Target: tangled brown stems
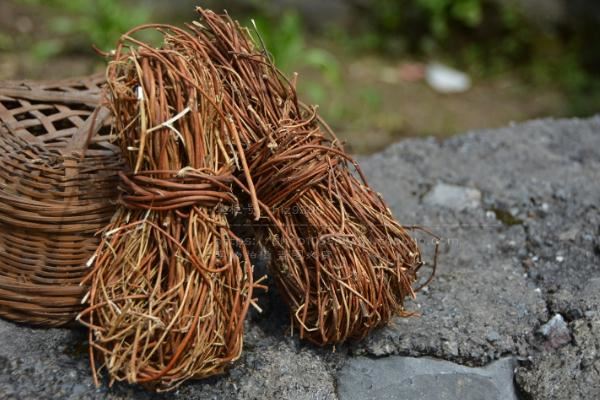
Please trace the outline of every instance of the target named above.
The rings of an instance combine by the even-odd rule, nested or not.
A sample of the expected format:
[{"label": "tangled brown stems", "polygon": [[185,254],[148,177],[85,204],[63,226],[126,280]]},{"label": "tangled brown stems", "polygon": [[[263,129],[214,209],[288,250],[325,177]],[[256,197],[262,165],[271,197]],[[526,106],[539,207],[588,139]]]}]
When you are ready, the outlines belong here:
[{"label": "tangled brown stems", "polygon": [[[227,210],[238,206],[232,191],[237,165],[245,163],[242,153],[235,152],[237,131],[222,109],[226,91],[218,75],[197,56],[201,44],[186,31],[172,27],[151,26],[164,34],[164,44],[159,50],[134,39],[132,31],[122,37],[107,71],[110,105],[115,119],[114,128],[131,171],[121,173],[121,203],[111,223],[103,232],[102,242],[95,254],[94,269],[87,279],[90,285],[89,306],[78,318],[90,329],[90,356],[96,379],[102,369],[107,370],[111,383],[115,380],[149,384],[159,390],[171,389],[187,379],[204,377],[220,373],[241,354],[243,322],[252,299],[253,286],[251,265],[244,245],[229,228],[226,217]],[[242,261],[235,251],[236,246],[241,253]]]},{"label": "tangled brown stems", "polygon": [[227,16],[221,16],[199,8],[201,23],[190,26],[198,42],[206,45],[206,50],[195,55],[206,63],[214,65],[227,92],[229,114],[239,129],[255,188],[268,223],[268,242],[275,256],[270,270],[291,309],[292,324],[297,326],[301,336],[319,344],[335,343],[350,339],[361,339],[375,327],[385,324],[395,315],[408,315],[404,308],[404,297],[414,296],[413,285],[417,279],[417,272],[423,264],[417,243],[393,217],[380,196],[369,187],[357,164],[345,153],[339,141],[317,114],[316,108],[307,107],[297,99],[294,82],[290,82],[277,70],[265,49],[255,46],[250,34]]},{"label": "tangled brown stems", "polygon": [[[223,208],[235,208],[242,191],[234,193],[232,187],[242,188],[252,206],[254,218],[267,223],[266,240],[275,256],[270,269],[290,308],[293,326],[299,328],[300,336],[318,344],[336,343],[349,339],[359,339],[397,315],[406,315],[404,297],[414,296],[413,284],[423,263],[417,243],[393,217],[380,196],[369,187],[357,164],[345,153],[339,141],[313,109],[297,100],[295,82],[289,82],[276,68],[264,49],[254,45],[249,33],[229,18],[198,8],[202,18],[186,31],[173,27],[153,25],[137,29],[157,29],[164,34],[164,45],[158,50],[132,37],[134,30],[122,37],[108,70],[110,101],[121,145],[133,172],[121,174],[122,205],[105,233],[90,277],[89,308],[80,317],[89,328],[92,360],[107,369],[111,379],[154,384],[166,390],[191,377],[203,377],[223,371],[228,362],[240,356],[243,319],[252,300],[252,270],[244,247],[227,225]],[[235,242],[245,260],[241,263],[234,251]]]}]

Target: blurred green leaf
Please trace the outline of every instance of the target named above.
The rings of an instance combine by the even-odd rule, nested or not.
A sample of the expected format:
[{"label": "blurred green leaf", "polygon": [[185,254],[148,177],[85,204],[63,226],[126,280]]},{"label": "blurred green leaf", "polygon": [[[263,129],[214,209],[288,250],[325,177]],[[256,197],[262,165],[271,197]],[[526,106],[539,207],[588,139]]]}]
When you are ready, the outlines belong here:
[{"label": "blurred green leaf", "polygon": [[8,50],[12,48],[13,46],[13,40],[11,36],[3,32],[0,32],[0,49],[4,50]]},{"label": "blurred green leaf", "polygon": [[77,24],[76,19],[72,17],[62,16],[52,17],[48,22],[48,26],[50,30],[56,33],[63,34],[68,34],[72,33],[77,30]]},{"label": "blurred green leaf", "polygon": [[305,48],[304,36],[302,30],[301,21],[297,13],[291,12],[286,12],[276,24],[264,17],[259,17],[255,21],[258,31],[254,33],[260,37],[257,42],[264,41],[268,51],[279,68],[288,73],[294,72],[290,70],[300,57]]},{"label": "blurred green leaf", "polygon": [[307,66],[317,67],[324,75],[326,80],[332,83],[337,84],[341,83],[341,69],[337,59],[329,52],[325,50],[317,48],[310,48],[304,52],[304,61]]},{"label": "blurred green leaf", "polygon": [[365,88],[358,94],[363,103],[371,110],[376,110],[380,108],[382,102],[382,98],[380,93],[374,88]]},{"label": "blurred green leaf", "polygon": [[33,44],[31,49],[31,53],[34,58],[41,61],[55,56],[60,53],[63,49],[63,45],[61,41],[56,39],[49,39],[47,40],[40,40]]},{"label": "blurred green leaf", "polygon": [[[259,44],[263,42],[278,68],[288,74],[295,72],[297,68],[310,67],[318,69],[323,75],[326,84],[335,85],[341,83],[341,70],[337,59],[328,51],[307,45],[301,19],[296,12],[288,11],[281,16],[276,22],[264,17],[254,20],[258,32],[251,32],[255,37],[255,42]],[[312,87],[308,84],[308,96],[315,101],[321,100],[322,88]]]},{"label": "blurred green leaf", "polygon": [[33,43],[31,51],[39,58],[47,58],[69,50],[74,46],[88,46],[95,45],[104,50],[111,49],[122,34],[131,28],[147,21],[150,15],[150,10],[146,7],[116,0],[95,0],[85,1],[63,0],[19,0],[24,4],[48,9],[47,27],[53,37],[60,36],[63,42],[61,46],[54,40],[50,41],[44,40],[38,43]]},{"label": "blurred green leaf", "polygon": [[458,0],[453,3],[451,8],[452,14],[456,19],[463,22],[468,26],[473,27],[477,26],[481,23],[482,19],[482,4],[481,0]]},{"label": "blurred green leaf", "polygon": [[304,86],[303,90],[308,98],[309,102],[313,104],[323,104],[326,98],[326,91],[324,87],[320,84],[316,82],[306,82]]}]

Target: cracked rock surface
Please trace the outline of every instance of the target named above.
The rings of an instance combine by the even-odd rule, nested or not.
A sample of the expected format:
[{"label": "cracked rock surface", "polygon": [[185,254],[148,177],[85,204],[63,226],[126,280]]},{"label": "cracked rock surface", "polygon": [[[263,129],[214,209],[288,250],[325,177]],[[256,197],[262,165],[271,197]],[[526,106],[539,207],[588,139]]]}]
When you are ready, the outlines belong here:
[{"label": "cracked rock surface", "polygon": [[[432,140],[404,140],[382,152],[359,160],[372,186],[381,192],[401,224],[425,226],[441,237],[437,277],[407,305],[421,316],[396,320],[361,342],[330,348],[317,348],[289,336],[286,312],[275,292],[262,298],[263,314],[252,314],[247,322],[244,354],[225,376],[183,385],[177,392],[165,395],[149,393],[140,388],[123,384],[96,389],[91,380],[83,331],[61,329],[37,330],[0,320],[0,399],[157,399],[161,398],[208,399],[350,399],[365,393],[365,398],[384,399],[403,394],[425,398],[487,398],[503,389],[522,399],[600,399],[600,117],[583,120],[540,120],[499,129],[465,134],[442,142]],[[434,247],[431,237],[415,231],[427,259],[431,259]],[[403,369],[412,373],[403,384],[393,377]]]},{"label": "cracked rock surface", "polygon": [[391,356],[381,359],[373,359],[358,357],[349,359],[339,373],[338,393],[341,399],[350,400],[384,399],[463,400],[485,399],[490,400],[515,400],[516,396],[512,385],[508,384],[512,379],[514,360],[508,357],[494,362],[483,368],[476,368],[460,366],[450,362],[425,358]]}]

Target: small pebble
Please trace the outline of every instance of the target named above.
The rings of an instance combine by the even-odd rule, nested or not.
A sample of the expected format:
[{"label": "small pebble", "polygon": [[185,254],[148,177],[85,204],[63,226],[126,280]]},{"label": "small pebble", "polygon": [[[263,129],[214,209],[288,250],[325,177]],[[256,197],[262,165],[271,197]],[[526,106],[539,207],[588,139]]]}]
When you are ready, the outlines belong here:
[{"label": "small pebble", "polygon": [[499,341],[501,338],[501,337],[499,333],[495,331],[490,331],[486,336],[486,340],[492,343],[495,342]]},{"label": "small pebble", "polygon": [[545,348],[555,349],[558,348],[570,342],[571,340],[571,334],[568,326],[561,314],[555,314],[547,323],[541,326],[538,332],[546,339]]}]

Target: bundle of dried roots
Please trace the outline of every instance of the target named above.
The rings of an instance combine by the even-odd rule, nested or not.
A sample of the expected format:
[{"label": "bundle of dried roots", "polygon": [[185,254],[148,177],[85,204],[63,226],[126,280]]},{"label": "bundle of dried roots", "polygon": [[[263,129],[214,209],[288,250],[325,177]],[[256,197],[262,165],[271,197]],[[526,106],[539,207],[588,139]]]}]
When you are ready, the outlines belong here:
[{"label": "bundle of dried roots", "polygon": [[287,80],[277,69],[265,50],[259,35],[254,37],[227,16],[200,9],[201,23],[190,26],[202,50],[195,55],[204,63],[213,65],[227,93],[223,103],[230,106],[229,114],[238,128],[258,198],[268,223],[268,243],[275,255],[271,271],[291,310],[292,324],[298,327],[300,336],[318,344],[338,343],[345,340],[362,338],[374,328],[386,323],[395,315],[408,315],[404,307],[404,298],[414,295],[413,285],[417,279],[417,273],[423,264],[417,243],[393,217],[381,197],[369,187],[357,164],[345,152],[333,133],[317,114],[316,108],[307,107],[298,100],[294,83]]},{"label": "bundle of dried roots", "polygon": [[[122,36],[107,70],[108,103],[115,118],[114,128],[122,151],[129,164],[130,173],[121,173],[121,203],[111,223],[103,232],[102,242],[94,256],[93,270],[87,279],[91,288],[87,299],[90,305],[78,318],[89,327],[90,355],[95,378],[105,369],[111,381],[123,381],[148,384],[159,390],[171,389],[185,380],[220,373],[241,354],[243,322],[252,299],[253,284],[251,266],[244,245],[229,228],[226,216],[229,209],[238,207],[232,190],[238,164],[245,163],[235,126],[222,105],[228,91],[217,72],[198,55],[204,45],[185,31],[174,27],[149,26],[139,28]],[[158,50],[135,39],[133,34],[140,29],[156,29],[164,35],[164,44]]]},{"label": "bundle of dried roots", "polygon": [[[132,172],[121,174],[122,203],[110,226],[105,229],[90,277],[89,305],[80,318],[90,329],[91,363],[107,369],[110,379],[152,384],[167,390],[189,378],[217,374],[241,354],[243,321],[252,299],[252,270],[244,245],[229,228],[225,214],[237,206],[237,197],[251,202],[254,218],[265,226],[267,243],[274,254],[271,272],[290,308],[293,326],[298,328],[300,336],[318,344],[336,343],[349,339],[359,339],[397,315],[406,315],[404,299],[414,295],[417,273],[423,264],[417,243],[395,219],[379,195],[369,187],[357,164],[347,155],[333,133],[312,108],[298,101],[294,82],[288,81],[277,69],[261,43],[227,16],[200,9],[201,19],[184,29],[155,25],[141,27],[123,36],[108,67],[109,102],[115,117],[115,130]],[[154,29],[165,36],[160,50],[131,37],[139,29]]]}]

